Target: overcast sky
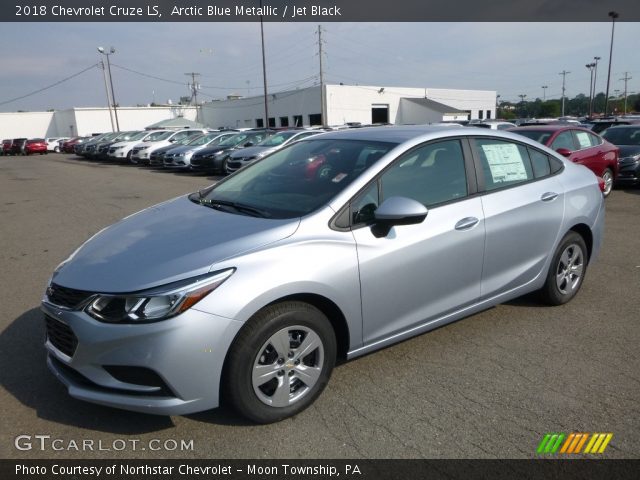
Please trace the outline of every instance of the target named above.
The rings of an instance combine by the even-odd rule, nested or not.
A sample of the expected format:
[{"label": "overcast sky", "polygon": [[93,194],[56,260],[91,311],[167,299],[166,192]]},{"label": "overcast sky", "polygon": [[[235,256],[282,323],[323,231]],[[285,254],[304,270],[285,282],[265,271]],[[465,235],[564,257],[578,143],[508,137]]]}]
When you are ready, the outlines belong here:
[{"label": "overcast sky", "polygon": [[[187,72],[201,72],[199,100],[222,98],[231,93],[258,95],[262,90],[262,70],[260,44],[260,24],[250,23],[1,23],[0,111],[63,109],[72,107],[107,106],[102,70],[92,68],[45,91],[8,103],[3,102],[28,94],[78,73],[101,61],[96,46],[115,47],[116,53],[111,58],[116,101],[123,106],[174,101],[189,94]],[[560,98],[562,82],[561,70],[571,71],[566,77],[566,93],[569,98],[589,90],[589,72],[585,65],[600,55],[596,90],[605,91],[611,29],[611,23],[335,23],[323,24],[325,82],[367,85],[496,90],[503,100],[519,101],[518,94],[527,94],[527,101],[543,96],[542,85],[547,85],[546,98]],[[319,83],[317,25],[309,23],[265,23],[267,74],[270,93]],[[616,23],[610,93],[624,89],[623,77],[626,71],[632,78],[627,85],[630,92],[640,92],[640,50],[638,41],[639,23]]]}]

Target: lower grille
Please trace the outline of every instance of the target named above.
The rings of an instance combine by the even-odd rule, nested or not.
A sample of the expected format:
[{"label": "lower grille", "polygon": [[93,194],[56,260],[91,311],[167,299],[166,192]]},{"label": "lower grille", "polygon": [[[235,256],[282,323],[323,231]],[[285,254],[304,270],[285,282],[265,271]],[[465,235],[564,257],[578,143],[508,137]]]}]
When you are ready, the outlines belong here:
[{"label": "lower grille", "polygon": [[45,315],[47,338],[52,345],[67,356],[72,357],[74,354],[79,341],[69,326],[62,322],[55,319],[55,318]]}]

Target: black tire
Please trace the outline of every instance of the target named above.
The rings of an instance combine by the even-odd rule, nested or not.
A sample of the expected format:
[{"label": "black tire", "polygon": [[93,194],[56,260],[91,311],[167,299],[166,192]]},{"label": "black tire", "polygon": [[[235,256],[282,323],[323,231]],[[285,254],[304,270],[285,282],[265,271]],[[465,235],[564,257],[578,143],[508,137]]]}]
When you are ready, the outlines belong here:
[{"label": "black tire", "polygon": [[54,153],[60,153],[60,147],[56,146],[55,148],[54,146]]},{"label": "black tire", "polygon": [[560,243],[553,257],[545,283],[539,293],[542,301],[550,305],[561,305],[570,301],[578,292],[583,282],[586,273],[588,260],[588,254],[585,242],[581,235],[573,231],[569,231],[565,236]]},{"label": "black tire", "polygon": [[611,169],[608,168],[603,171],[601,178],[605,181],[605,190],[603,191],[603,195],[605,198],[608,197],[613,189],[614,178],[613,173]]},{"label": "black tire", "polygon": [[[326,316],[316,308],[304,302],[289,301],[266,307],[254,315],[242,328],[230,349],[226,359],[222,387],[223,398],[242,415],[258,423],[272,423],[297,414],[314,402],[328,382],[336,360],[336,342],[334,330]],[[254,372],[258,369],[265,369],[265,377],[254,382]],[[298,348],[312,342],[312,346],[303,354]],[[290,349],[285,357],[283,349]],[[283,339],[287,346],[277,340]]]}]

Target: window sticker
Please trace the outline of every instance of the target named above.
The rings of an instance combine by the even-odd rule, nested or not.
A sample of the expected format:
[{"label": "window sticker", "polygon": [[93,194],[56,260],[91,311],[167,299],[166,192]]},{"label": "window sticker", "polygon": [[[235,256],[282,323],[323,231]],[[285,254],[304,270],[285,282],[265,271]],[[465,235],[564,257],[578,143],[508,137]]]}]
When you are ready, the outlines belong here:
[{"label": "window sticker", "polygon": [[516,145],[507,143],[502,144],[486,144],[481,147],[487,159],[491,173],[493,182],[495,183],[519,181],[526,181],[528,177],[519,149]]},{"label": "window sticker", "polygon": [[574,132],[576,133],[576,137],[578,140],[579,145],[581,149],[591,147],[591,143],[588,132]]}]

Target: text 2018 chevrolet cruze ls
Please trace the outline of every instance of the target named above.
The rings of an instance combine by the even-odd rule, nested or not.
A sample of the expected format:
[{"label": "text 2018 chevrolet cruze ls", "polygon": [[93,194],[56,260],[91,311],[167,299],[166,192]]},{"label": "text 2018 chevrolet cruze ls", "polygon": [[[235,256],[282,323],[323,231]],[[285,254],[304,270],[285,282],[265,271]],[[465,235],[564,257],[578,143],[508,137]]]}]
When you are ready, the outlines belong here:
[{"label": "text 2018 chevrolet cruze ls", "polygon": [[183,414],[217,407],[222,396],[244,415],[258,422],[272,422],[295,414],[311,404],[326,386],[337,358],[353,358],[432,329],[532,291],[540,291],[543,301],[556,305],[569,301],[579,290],[588,266],[600,249],[604,219],[603,196],[593,172],[567,161],[546,147],[516,134],[451,127],[377,127],[326,133],[297,142],[249,166],[208,189],[160,204],[128,217],[93,236],[56,269],[41,304],[46,317],[48,366],[76,398],[111,406],[158,414]]}]

